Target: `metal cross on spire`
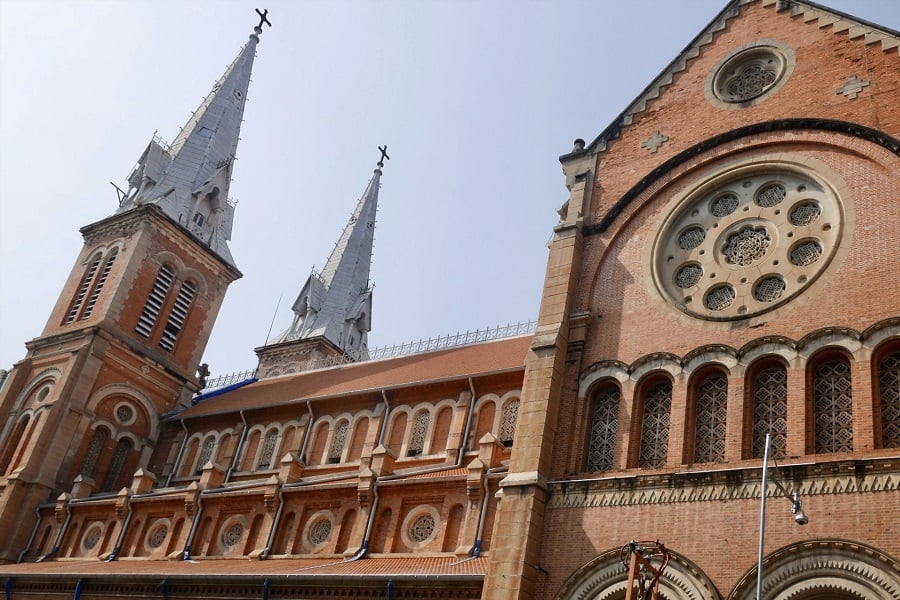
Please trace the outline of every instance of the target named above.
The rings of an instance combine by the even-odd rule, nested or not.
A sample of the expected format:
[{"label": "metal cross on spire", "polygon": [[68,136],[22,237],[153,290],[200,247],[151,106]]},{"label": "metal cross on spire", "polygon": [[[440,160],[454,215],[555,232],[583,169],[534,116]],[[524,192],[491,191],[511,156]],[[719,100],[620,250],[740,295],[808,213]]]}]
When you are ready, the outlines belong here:
[{"label": "metal cross on spire", "polygon": [[387,152],[387,145],[383,146],[378,146],[378,148],[381,153],[381,157],[377,164],[379,168],[383,168],[385,160],[391,160]]},{"label": "metal cross on spire", "polygon": [[262,25],[265,24],[271,27],[272,25],[267,18],[268,9],[264,9],[262,12],[256,7],[255,12],[259,15],[260,19],[259,24],[255,28],[261,33],[262,29]]}]

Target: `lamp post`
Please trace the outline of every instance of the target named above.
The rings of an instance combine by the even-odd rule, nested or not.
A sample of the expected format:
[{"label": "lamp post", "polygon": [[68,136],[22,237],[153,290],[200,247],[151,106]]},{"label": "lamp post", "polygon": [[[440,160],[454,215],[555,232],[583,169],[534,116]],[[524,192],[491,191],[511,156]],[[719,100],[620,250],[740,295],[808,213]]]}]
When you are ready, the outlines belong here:
[{"label": "lamp post", "polygon": [[[762,600],[762,586],[766,508],[768,477],[768,462],[771,445],[771,433],[767,432],[765,440],[761,489],[760,531],[759,538],[756,600]],[[802,503],[797,492],[789,493],[778,479],[773,477],[773,481],[782,495],[791,501],[791,511],[797,524],[802,526],[807,524],[809,520],[807,515],[802,511]]]}]

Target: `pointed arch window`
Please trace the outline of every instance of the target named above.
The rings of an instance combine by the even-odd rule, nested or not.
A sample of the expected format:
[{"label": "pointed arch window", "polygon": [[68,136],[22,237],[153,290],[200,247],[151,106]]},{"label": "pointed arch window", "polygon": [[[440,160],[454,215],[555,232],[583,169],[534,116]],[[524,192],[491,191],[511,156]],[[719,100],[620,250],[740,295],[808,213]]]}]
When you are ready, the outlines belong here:
[{"label": "pointed arch window", "polygon": [[894,351],[881,359],[878,364],[878,376],[881,434],[881,448],[900,448],[900,351]]},{"label": "pointed arch window", "polygon": [[785,367],[779,364],[775,364],[756,371],[753,377],[751,386],[752,400],[752,458],[764,458],[766,433],[771,433],[771,456],[777,459],[787,457],[787,373]]},{"label": "pointed arch window", "polygon": [[328,459],[328,463],[333,464],[340,463],[343,450],[349,428],[349,422],[344,420],[335,428]]},{"label": "pointed arch window", "polygon": [[618,422],[618,412],[621,395],[618,386],[610,382],[601,386],[594,395],[591,418],[590,438],[588,448],[587,471],[607,471],[612,470]]},{"label": "pointed arch window", "polygon": [[278,430],[273,429],[265,437],[261,454],[256,466],[256,470],[263,470],[271,468],[271,464],[275,451],[278,439]]},{"label": "pointed arch window", "polygon": [[510,447],[513,445],[520,402],[520,398],[512,398],[505,403],[502,409],[499,436],[499,441],[506,447]]},{"label": "pointed arch window", "polygon": [[728,386],[726,377],[720,373],[714,373],[700,379],[694,391],[696,400],[696,415],[694,433],[694,450],[693,463],[701,463],[720,462],[725,460],[725,441]]},{"label": "pointed arch window", "polygon": [[110,492],[115,490],[120,479],[124,465],[133,447],[129,439],[123,439],[118,442],[101,489],[104,492]]},{"label": "pointed arch window", "polygon": [[430,414],[427,410],[423,410],[416,415],[413,426],[413,429],[408,447],[407,456],[417,456],[423,453],[426,436],[430,421]]},{"label": "pointed arch window", "polygon": [[813,402],[815,417],[815,454],[827,453],[848,452],[853,450],[851,371],[849,362],[844,357],[823,361],[815,365],[813,381]]},{"label": "pointed arch window", "polygon": [[92,478],[101,453],[109,437],[109,433],[106,429],[101,427],[95,430],[82,463],[81,474],[83,477]]},{"label": "pointed arch window", "polygon": [[655,468],[664,467],[666,463],[671,413],[672,385],[670,381],[664,380],[649,384],[643,388],[640,447],[638,458],[638,466],[642,468]]},{"label": "pointed arch window", "polygon": [[102,253],[98,252],[92,257],[84,274],[81,283],[71,304],[63,323],[65,325],[73,323],[77,318],[81,310],[84,301],[88,294],[101,263],[102,259]]},{"label": "pointed arch window", "polygon": [[174,280],[175,274],[171,267],[164,264],[161,267],[138,321],[135,331],[143,337],[150,338],[160,312],[162,308],[169,290]]}]

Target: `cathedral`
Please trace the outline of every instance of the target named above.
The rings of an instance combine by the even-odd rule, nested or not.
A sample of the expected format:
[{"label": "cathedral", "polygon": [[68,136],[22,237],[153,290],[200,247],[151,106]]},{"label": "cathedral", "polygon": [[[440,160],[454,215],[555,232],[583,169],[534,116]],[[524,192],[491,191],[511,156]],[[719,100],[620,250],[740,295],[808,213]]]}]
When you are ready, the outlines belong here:
[{"label": "cathedral", "polygon": [[731,0],[604,130],[559,157],[568,195],[553,229],[537,324],[492,330],[381,354],[367,347],[375,298],[369,280],[376,212],[389,148],[360,182],[362,194],[327,261],[298,290],[289,327],[256,349],[258,368],[230,381],[208,380],[202,357],[228,286],[242,275],[229,248],[235,209],[229,194],[250,76],[267,17],[262,11],[249,39],[172,143],[150,139],[109,217],[82,227],[83,247],[44,328],[2,381],[0,411],[0,570],[7,600],[35,598],[276,598],[626,600],[900,600],[900,87],[900,33],[805,0]]}]

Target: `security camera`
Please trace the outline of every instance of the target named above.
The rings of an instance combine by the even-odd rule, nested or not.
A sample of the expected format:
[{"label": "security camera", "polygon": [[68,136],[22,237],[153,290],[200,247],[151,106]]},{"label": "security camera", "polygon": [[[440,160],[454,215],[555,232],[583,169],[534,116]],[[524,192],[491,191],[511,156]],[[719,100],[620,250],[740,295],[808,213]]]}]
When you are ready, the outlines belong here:
[{"label": "security camera", "polygon": [[807,515],[801,511],[799,511],[794,515],[794,519],[797,524],[802,526],[808,524],[809,520]]}]

